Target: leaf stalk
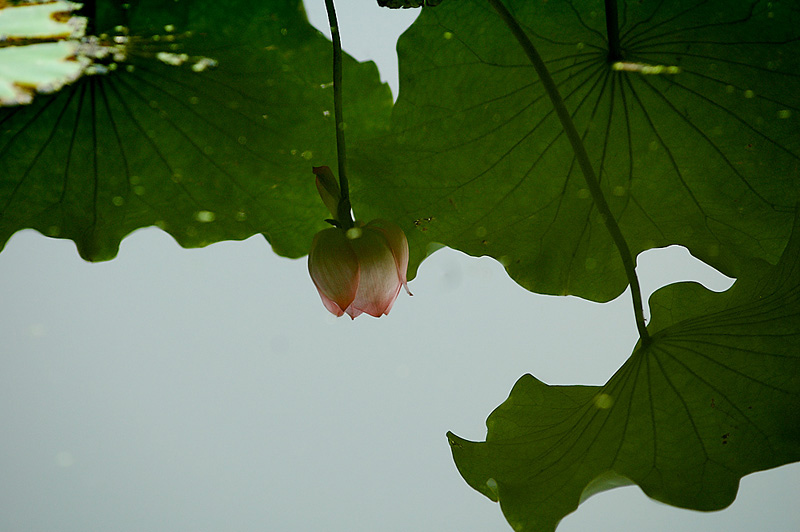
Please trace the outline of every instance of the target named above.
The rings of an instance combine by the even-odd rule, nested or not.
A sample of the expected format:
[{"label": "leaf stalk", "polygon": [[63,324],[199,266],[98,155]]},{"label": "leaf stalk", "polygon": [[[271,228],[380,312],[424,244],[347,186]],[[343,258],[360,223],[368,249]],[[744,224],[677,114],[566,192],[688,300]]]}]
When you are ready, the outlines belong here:
[{"label": "leaf stalk", "polygon": [[642,348],[651,342],[644,317],[642,296],[633,258],[626,241],[606,201],[584,145],[554,81],[541,57],[533,44],[515,18],[500,0],[487,0],[510,30],[525,52],[537,73],[563,127],[574,152],[596,207],[619,252],[631,290],[636,323]]},{"label": "leaf stalk", "polygon": [[343,116],[342,93],[342,49],[335,8],[333,0],[325,0],[333,47],[333,81],[334,103],[334,117],[336,133],[338,172],[341,196],[338,206],[337,219],[345,230],[354,226],[354,222],[351,216],[351,204],[349,194],[349,186],[346,171],[346,151],[344,131],[345,124]]},{"label": "leaf stalk", "polygon": [[605,6],[607,37],[609,49],[608,54],[608,62],[612,64],[621,60],[622,58],[618,21],[618,5],[617,0],[605,0]]}]

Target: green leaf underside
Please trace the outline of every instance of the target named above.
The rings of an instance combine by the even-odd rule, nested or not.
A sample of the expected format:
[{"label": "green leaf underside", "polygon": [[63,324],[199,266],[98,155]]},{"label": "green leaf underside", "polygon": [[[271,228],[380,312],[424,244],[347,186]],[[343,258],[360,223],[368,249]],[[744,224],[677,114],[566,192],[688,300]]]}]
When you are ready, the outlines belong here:
[{"label": "green leaf underside", "polygon": [[[297,0],[267,2],[194,0],[169,1],[141,0],[124,9],[121,2],[100,2],[94,23],[98,35],[124,25],[130,36],[127,59],[108,75],[88,76],[52,96],[37,96],[30,106],[0,109],[0,247],[16,230],[32,227],[47,235],[73,239],[85,260],[105,260],[115,257],[121,239],[136,228],[157,224],[184,246],[191,247],[264,233],[277,253],[295,258],[307,253],[313,234],[324,226],[325,210],[317,196],[311,166],[335,165],[335,149],[330,42],[309,25]],[[345,58],[345,102],[348,133],[353,140],[385,130],[392,103],[389,88],[380,82],[374,63],[361,63]],[[158,52],[185,53],[191,60],[182,66],[169,66],[155,57]],[[217,61],[219,66],[195,73],[190,66],[202,56]]]},{"label": "green leaf underside", "polygon": [[605,386],[548,386],[528,374],[518,381],[508,399],[487,419],[487,441],[475,444],[448,433],[455,462],[469,485],[501,504],[505,516],[515,530],[553,531],[560,520],[591,494],[631,482],[638,484],[648,496],[672,505],[699,510],[718,510],[734,501],[740,478],[746,474],[800,460],[800,222],[778,266],[749,267],[748,280],[740,280],[726,293],[712,293],[696,283],[682,283],[662,288],[651,298],[653,343],[645,349],[638,348]]},{"label": "green leaf underside", "polygon": [[[739,276],[742,263],[756,257],[775,264],[788,238],[800,179],[800,12],[792,3],[732,1],[620,2],[620,32],[625,62],[679,67],[680,74],[649,74],[614,70],[607,58],[604,9],[602,1],[536,2],[512,0],[507,3],[544,57],[583,139],[614,215],[633,253],[676,243],[730,276]],[[392,116],[392,135],[350,159],[355,172],[373,176],[354,197],[405,220],[412,250],[412,269],[424,258],[428,243],[438,242],[474,255],[490,255],[501,261],[518,284],[538,293],[569,294],[604,302],[620,294],[628,284],[618,254],[597,212],[573,153],[535,72],[509,31],[484,1],[465,0],[427,9],[399,41],[401,91]]]}]

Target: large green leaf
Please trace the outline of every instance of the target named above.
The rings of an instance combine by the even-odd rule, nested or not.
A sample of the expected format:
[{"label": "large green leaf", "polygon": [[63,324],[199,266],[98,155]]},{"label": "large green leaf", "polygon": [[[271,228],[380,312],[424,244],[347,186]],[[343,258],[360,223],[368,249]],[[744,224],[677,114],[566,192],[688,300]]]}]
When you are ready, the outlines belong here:
[{"label": "large green leaf", "polygon": [[[200,246],[223,239],[241,239],[263,232],[279,254],[295,257],[306,254],[313,233],[324,226],[325,208],[316,196],[311,167],[324,164],[335,167],[331,43],[309,25],[298,0],[253,1],[183,0],[100,1],[89,25],[103,41],[123,40],[126,57],[107,75],[87,76],[52,96],[37,96],[31,105],[0,109],[0,247],[18,229],[32,227],[48,235],[74,239],[83,258],[100,261],[115,256],[121,239],[136,228],[157,224],[184,246]],[[346,58],[344,67],[347,134],[352,141],[385,129],[392,103],[389,88],[380,82],[376,66]],[[215,60],[217,66],[203,69],[203,58]],[[167,64],[181,59],[181,54],[188,56],[180,67]]]},{"label": "large green leaf", "polygon": [[672,505],[700,510],[719,510],[734,501],[740,478],[749,473],[800,460],[800,217],[792,238],[777,266],[747,267],[750,274],[726,293],[712,293],[696,283],[683,283],[663,288],[652,297],[652,344],[638,348],[605,386],[549,386],[528,375],[518,380],[509,397],[487,420],[487,442],[472,443],[448,434],[458,470],[472,487],[499,503],[514,530],[550,531],[585,498],[599,491],[634,482],[650,497]]},{"label": "large green leaf", "polygon": [[[597,0],[546,1],[510,0],[506,2],[546,61],[586,146],[614,216],[634,255],[650,248],[681,243],[696,256],[731,276],[739,276],[742,264],[753,257],[776,263],[789,236],[800,177],[800,15],[795,2],[727,0],[619,1],[623,70],[615,69],[608,56],[604,2]],[[595,207],[570,145],[533,68],[507,27],[484,0],[462,0],[427,9],[398,42],[401,88],[392,118],[392,135],[353,164],[373,178],[359,181],[369,188],[360,192],[377,211],[393,210],[411,235],[412,263],[417,264],[433,241],[476,255],[490,255],[501,261],[515,280],[533,292],[574,295],[605,302],[621,293],[627,284],[619,256]]]}]

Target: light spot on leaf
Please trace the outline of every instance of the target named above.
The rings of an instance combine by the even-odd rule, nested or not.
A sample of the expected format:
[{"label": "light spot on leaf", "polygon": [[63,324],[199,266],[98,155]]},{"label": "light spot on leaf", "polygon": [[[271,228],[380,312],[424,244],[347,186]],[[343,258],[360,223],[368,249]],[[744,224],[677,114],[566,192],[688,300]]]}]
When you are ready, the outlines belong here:
[{"label": "light spot on leaf", "polygon": [[486,483],[487,487],[492,491],[496,498],[498,495],[498,486],[497,481],[493,478],[489,478]]},{"label": "light spot on leaf", "polygon": [[201,72],[206,70],[206,69],[215,67],[219,64],[215,59],[204,57],[199,57],[196,61],[192,66],[192,70],[195,72]]},{"label": "light spot on leaf", "polygon": [[202,210],[195,213],[194,216],[195,220],[202,223],[208,223],[212,222],[217,218],[214,212],[206,210]]},{"label": "light spot on leaf", "polygon": [[612,396],[608,394],[604,393],[600,393],[594,397],[593,401],[596,407],[604,410],[609,409],[614,405],[614,400]]},{"label": "light spot on leaf", "polygon": [[635,72],[647,75],[670,74],[679,74],[681,71],[680,67],[672,65],[652,65],[644,63],[624,62],[617,62],[612,65],[612,70],[621,71]]},{"label": "light spot on leaf", "polygon": [[167,52],[160,52],[156,54],[156,58],[160,61],[168,65],[174,66],[178,66],[182,64],[188,60],[189,56],[186,53],[178,54]]}]

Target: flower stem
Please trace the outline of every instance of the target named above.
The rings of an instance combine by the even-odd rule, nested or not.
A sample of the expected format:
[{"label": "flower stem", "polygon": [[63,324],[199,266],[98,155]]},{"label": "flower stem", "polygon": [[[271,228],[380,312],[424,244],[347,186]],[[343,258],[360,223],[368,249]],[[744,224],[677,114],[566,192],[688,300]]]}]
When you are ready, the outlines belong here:
[{"label": "flower stem", "polygon": [[618,7],[617,0],[605,0],[606,25],[607,29],[607,36],[609,49],[608,56],[608,62],[614,64],[622,59],[618,21]]},{"label": "flower stem", "polygon": [[348,181],[346,171],[346,153],[344,133],[344,124],[342,100],[342,49],[335,9],[333,0],[325,0],[330,28],[333,47],[333,81],[334,103],[334,119],[335,123],[339,180],[340,186],[340,200],[338,206],[337,218],[343,228],[347,229],[355,225],[351,216],[351,207]]},{"label": "flower stem", "polygon": [[96,0],[88,0],[81,2],[82,6],[79,10],[78,13],[82,16],[86,17],[87,21],[87,25],[85,31],[86,35],[91,35],[95,34],[95,30],[96,8]]},{"label": "flower stem", "polygon": [[501,0],[487,0],[509,28],[525,52],[541,80],[543,86],[552,103],[573,150],[597,209],[619,252],[627,278],[630,284],[635,318],[642,346],[649,344],[650,338],[644,318],[641,291],[635,269],[635,264],[627,243],[606,201],[584,145],[553,79],[540,55],[513,15],[509,12]]}]

